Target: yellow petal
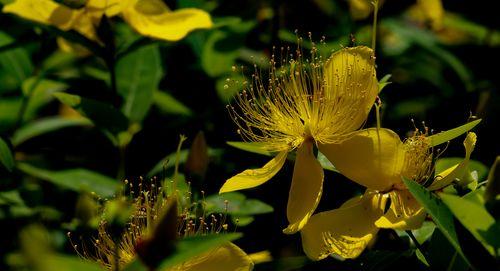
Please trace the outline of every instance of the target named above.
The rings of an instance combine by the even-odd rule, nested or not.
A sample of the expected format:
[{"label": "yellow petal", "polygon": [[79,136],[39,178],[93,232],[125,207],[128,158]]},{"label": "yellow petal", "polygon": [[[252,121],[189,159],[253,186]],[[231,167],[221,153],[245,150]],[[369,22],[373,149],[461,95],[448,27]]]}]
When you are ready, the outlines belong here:
[{"label": "yellow petal", "polygon": [[182,265],[169,268],[168,271],[172,271],[176,270],[183,271],[197,271],[201,270],[206,271],[248,271],[253,269],[254,264],[247,254],[237,246],[231,243],[220,247],[209,252],[196,257],[191,260],[184,263]]},{"label": "yellow petal", "polygon": [[359,20],[367,18],[370,15],[373,10],[373,5],[372,5],[370,0],[350,0],[348,1],[349,5],[349,9],[351,16],[354,20]]},{"label": "yellow petal", "polygon": [[329,58],[324,67],[324,76],[326,84],[325,96],[336,100],[338,104],[337,108],[341,111],[335,112],[349,118],[348,127],[344,127],[345,132],[349,132],[358,129],[366,120],[368,114],[375,101],[375,99],[378,94],[378,82],[376,77],[374,51],[366,46],[358,46],[343,49],[336,52]]},{"label": "yellow petal", "polygon": [[86,9],[90,11],[90,12],[94,12],[102,14],[106,14],[107,17],[112,17],[117,15],[122,12],[125,8],[133,4],[134,4],[134,0],[87,0],[86,7]]},{"label": "yellow petal", "polygon": [[411,230],[420,228],[426,216],[426,213],[424,209],[417,201],[408,190],[401,190],[399,191],[394,191],[390,193],[391,205],[387,213],[375,222],[375,225],[380,228],[389,228],[403,230]]},{"label": "yellow petal", "polygon": [[15,1],[4,6],[3,11],[5,13],[12,13],[29,20],[44,24],[55,26],[63,30],[69,30],[77,13],[77,11],[63,5],[58,4],[51,0],[15,0]]},{"label": "yellow petal", "polygon": [[352,137],[339,144],[320,144],[319,149],[344,176],[370,189],[382,191],[388,189],[394,184],[401,182],[401,174],[404,164],[405,150],[401,141],[398,135],[389,129],[383,129],[369,128],[371,129],[362,130],[354,133]]},{"label": "yellow petal", "polygon": [[451,167],[436,175],[434,182],[427,189],[433,190],[437,190],[442,188],[450,184],[456,179],[462,179],[467,171],[469,163],[470,156],[475,146],[477,139],[477,135],[473,132],[469,132],[466,138],[463,143],[465,148],[465,156],[464,160],[460,163]]},{"label": "yellow petal", "polygon": [[257,169],[252,169],[246,170],[234,176],[227,180],[221,188],[219,193],[222,193],[251,188],[258,186],[264,183],[273,177],[282,167],[287,157],[288,151],[283,151],[261,168]]},{"label": "yellow petal", "polygon": [[323,170],[320,164],[317,160],[313,152],[313,142],[307,139],[298,149],[293,174],[291,188],[290,187],[287,209],[287,217],[290,225],[282,231],[287,234],[292,234],[300,230],[307,222],[316,208],[321,198],[323,181],[324,175]]},{"label": "yellow petal", "polygon": [[375,193],[370,193],[349,201],[349,204],[344,205],[337,209],[316,214],[311,217],[309,221],[301,231],[303,249],[306,255],[313,260],[319,260],[324,258],[331,254],[337,254],[344,258],[355,258],[360,255],[375,235],[378,230],[374,223],[383,213],[386,201],[386,197],[381,194]]},{"label": "yellow petal", "polygon": [[160,0],[135,0],[135,4],[125,9],[122,14],[125,21],[133,27],[136,31],[145,36],[172,41],[180,40],[190,32],[196,29],[209,28],[213,25],[209,14],[202,10],[193,8],[182,9],[171,12],[165,4]]},{"label": "yellow petal", "polygon": [[417,0],[417,5],[426,21],[430,23],[431,27],[436,30],[441,28],[442,26],[443,19],[444,15],[444,11],[441,0]]}]

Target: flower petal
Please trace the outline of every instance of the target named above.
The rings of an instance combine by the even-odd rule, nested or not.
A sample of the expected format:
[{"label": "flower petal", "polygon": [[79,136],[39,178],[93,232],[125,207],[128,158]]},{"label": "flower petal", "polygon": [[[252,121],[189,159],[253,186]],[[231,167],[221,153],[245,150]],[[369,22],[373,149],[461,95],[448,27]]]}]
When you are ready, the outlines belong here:
[{"label": "flower petal", "polygon": [[394,191],[390,193],[391,203],[390,209],[388,210],[386,214],[381,217],[375,223],[376,226],[380,228],[387,228],[403,230],[419,229],[426,217],[426,213],[423,207],[422,207],[408,190],[400,190],[398,191]]},{"label": "flower petal", "polygon": [[126,7],[131,5],[136,1],[132,0],[105,0],[107,1],[99,0],[87,0],[86,7],[91,13],[93,12],[104,13],[105,13],[107,17],[112,17],[117,15],[123,11]]},{"label": "flower petal", "polygon": [[166,5],[160,0],[136,0],[136,3],[125,9],[122,14],[125,21],[133,27],[136,31],[145,36],[171,41],[176,41],[181,39],[194,29],[208,28],[212,27],[212,22],[209,14],[203,10],[192,8],[181,9],[176,11],[170,11]]},{"label": "flower petal", "polygon": [[467,170],[469,163],[470,156],[475,146],[477,139],[477,135],[473,132],[469,132],[466,137],[463,143],[465,148],[465,156],[464,160],[460,163],[447,169],[440,173],[435,176],[434,182],[427,188],[430,190],[437,190],[442,188],[448,185],[456,179],[461,179],[465,174]]},{"label": "flower petal", "polygon": [[15,0],[15,1],[4,6],[2,11],[5,13],[12,13],[29,20],[48,25],[55,26],[63,30],[70,30],[74,17],[77,15],[78,11],[57,3],[51,0]]},{"label": "flower petal", "polygon": [[374,51],[366,46],[359,46],[342,49],[336,52],[329,58],[324,67],[324,76],[326,84],[325,95],[328,98],[333,98],[338,105],[337,108],[344,108],[349,113],[345,117],[350,118],[349,127],[346,127],[347,132],[353,131],[361,127],[366,120],[368,114],[375,101],[378,94],[378,82],[376,77]]},{"label": "flower petal", "polygon": [[191,260],[184,263],[180,266],[169,269],[169,270],[196,271],[200,270],[207,271],[245,271],[252,270],[254,265],[249,256],[237,246],[229,242],[228,244],[215,249],[207,253],[194,258]]},{"label": "flower petal", "polygon": [[242,172],[234,176],[227,180],[221,188],[219,193],[222,193],[251,188],[258,186],[264,183],[273,177],[282,167],[287,157],[288,151],[283,151],[261,168],[257,169],[249,169]]},{"label": "flower petal", "polygon": [[378,230],[374,223],[382,214],[385,207],[386,199],[384,195],[376,193],[368,193],[363,196],[360,196],[356,199],[350,200],[348,206],[344,205],[337,209],[316,214],[311,217],[309,221],[301,231],[303,249],[307,256],[314,260],[319,260],[324,258],[331,254],[337,254],[344,258],[355,258],[360,255],[375,235]]},{"label": "flower petal", "polygon": [[313,142],[307,139],[298,149],[294,169],[291,187],[289,193],[287,209],[287,217],[290,225],[282,231],[287,234],[292,234],[300,230],[307,222],[316,208],[321,198],[324,174],[321,165],[317,160],[313,152]]},{"label": "flower petal", "polygon": [[370,189],[382,191],[388,189],[394,184],[401,182],[401,174],[404,164],[405,150],[401,141],[398,135],[389,129],[381,129],[371,128],[356,132],[350,138],[339,144],[320,144],[319,149],[343,175],[356,182]]}]

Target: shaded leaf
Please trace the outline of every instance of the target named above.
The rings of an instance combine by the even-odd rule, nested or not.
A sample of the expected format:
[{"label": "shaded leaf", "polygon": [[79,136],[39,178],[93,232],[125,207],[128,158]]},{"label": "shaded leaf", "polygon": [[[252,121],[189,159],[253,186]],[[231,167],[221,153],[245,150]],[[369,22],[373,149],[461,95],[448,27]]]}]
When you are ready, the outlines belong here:
[{"label": "shaded leaf", "polygon": [[52,171],[35,167],[26,163],[20,163],[17,168],[26,174],[51,182],[51,183],[77,192],[84,191],[88,191],[96,193],[98,196],[106,198],[114,195],[122,185],[118,182],[111,178],[96,172],[81,168],[61,170],[59,171]]},{"label": "shaded leaf", "polygon": [[123,113],[132,121],[139,122],[146,116],[153,101],[153,93],[157,88],[163,73],[159,49],[157,45],[149,45],[141,48],[127,54],[118,61],[116,65],[117,87],[119,94],[123,97],[124,101],[122,109]]},{"label": "shaded leaf", "polygon": [[274,154],[273,153],[266,150],[265,144],[254,142],[248,142],[232,141],[228,141],[227,144],[238,149],[243,150],[249,152],[260,154],[268,156],[273,156]]},{"label": "shaded leaf", "polygon": [[210,213],[226,213],[237,216],[248,216],[252,215],[268,213],[273,212],[273,207],[261,201],[254,199],[247,199],[245,195],[241,193],[237,192],[231,192],[229,193],[219,194],[215,194],[208,197],[205,200],[206,205],[205,210]]},{"label": "shaded leaf", "polygon": [[[0,51],[0,71],[5,74],[6,77],[2,78],[3,85],[7,82],[11,82],[10,84],[6,84],[9,89],[14,89],[20,86],[22,82],[32,74],[34,69],[33,65],[28,54],[25,49],[20,47],[16,47],[9,50],[4,51]],[[0,30],[0,47],[8,45],[15,41],[15,40],[5,33]],[[0,90],[6,87],[6,86],[0,86]]]},{"label": "shaded leaf", "polygon": [[169,93],[158,90],[155,90],[153,94],[153,101],[154,105],[164,113],[169,114],[189,116],[192,115],[191,109],[186,106],[176,99],[171,95]]},{"label": "shaded leaf", "polygon": [[54,93],[53,95],[61,102],[73,108],[83,115],[91,120],[98,127],[108,130],[113,133],[119,133],[128,129],[128,120],[125,116],[110,105],[105,103],[90,99],[85,98],[75,95],[64,93]]},{"label": "shaded leaf", "polygon": [[0,161],[5,168],[9,171],[12,171],[15,165],[14,158],[12,153],[7,143],[1,138],[0,139]]},{"label": "shaded leaf", "polygon": [[17,146],[28,140],[46,133],[52,132],[61,129],[69,127],[80,126],[87,126],[92,125],[91,121],[85,118],[64,118],[56,116],[38,120],[27,124],[15,131],[15,132],[12,138],[12,145]]}]

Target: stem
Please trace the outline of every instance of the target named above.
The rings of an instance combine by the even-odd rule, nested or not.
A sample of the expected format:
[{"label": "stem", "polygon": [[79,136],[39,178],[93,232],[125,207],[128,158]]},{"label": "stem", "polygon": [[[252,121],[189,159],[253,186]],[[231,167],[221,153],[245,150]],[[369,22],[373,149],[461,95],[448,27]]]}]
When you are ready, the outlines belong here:
[{"label": "stem", "polygon": [[374,5],[374,14],[373,18],[372,35],[372,42],[371,47],[375,53],[376,44],[377,26],[378,15],[378,11],[379,1],[377,0],[373,0],[372,4]]},{"label": "stem", "polygon": [[427,256],[423,249],[421,245],[411,231],[412,230],[408,230],[404,231],[406,232],[415,245],[417,249],[418,250],[419,250],[427,262],[430,262],[427,260]]},{"label": "stem", "polygon": [[177,194],[178,172],[180,160],[180,153],[183,142],[188,138],[183,135],[180,135],[180,140],[177,148],[176,155],[175,167],[174,171],[173,184],[172,191],[175,196]]},{"label": "stem", "polygon": [[109,61],[108,68],[110,72],[110,80],[111,88],[113,96],[113,102],[116,108],[117,107],[119,106],[119,102],[117,86],[116,79],[116,60],[114,56],[111,56]]},{"label": "stem", "polygon": [[116,238],[119,239],[115,241],[115,245],[114,258],[115,262],[114,263],[114,271],[119,271],[120,269],[120,265],[119,267],[120,261],[120,257],[119,253],[120,249],[120,238]]},{"label": "stem", "polygon": [[125,169],[126,161],[125,163],[126,155],[126,147],[127,145],[123,146],[119,146],[119,163],[117,175],[117,179],[120,180],[124,180],[125,178]]}]

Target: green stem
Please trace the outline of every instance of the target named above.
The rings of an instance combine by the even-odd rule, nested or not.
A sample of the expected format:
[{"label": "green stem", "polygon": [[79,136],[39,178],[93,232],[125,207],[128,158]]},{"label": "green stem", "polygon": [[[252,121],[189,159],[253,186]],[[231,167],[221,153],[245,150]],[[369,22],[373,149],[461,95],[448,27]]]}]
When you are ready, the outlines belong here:
[{"label": "green stem", "polygon": [[173,195],[177,195],[178,173],[179,166],[180,160],[180,154],[183,142],[188,138],[183,135],[180,135],[180,140],[177,148],[176,155],[175,167],[174,172],[173,181],[173,185],[172,189]]},{"label": "green stem", "polygon": [[374,14],[373,18],[372,35],[372,42],[371,47],[375,53],[376,43],[377,27],[378,15],[378,11],[379,1],[377,0],[373,0],[372,4],[374,5]]},{"label": "green stem", "polygon": [[419,250],[427,262],[430,262],[427,259],[427,255],[424,251],[421,245],[411,231],[412,230],[408,230],[404,231],[406,232],[415,245],[417,249],[418,250]]},{"label": "green stem", "polygon": [[120,269],[120,254],[119,256],[120,248],[120,238],[116,238],[117,240],[115,242],[114,260],[114,271],[119,271]]}]

